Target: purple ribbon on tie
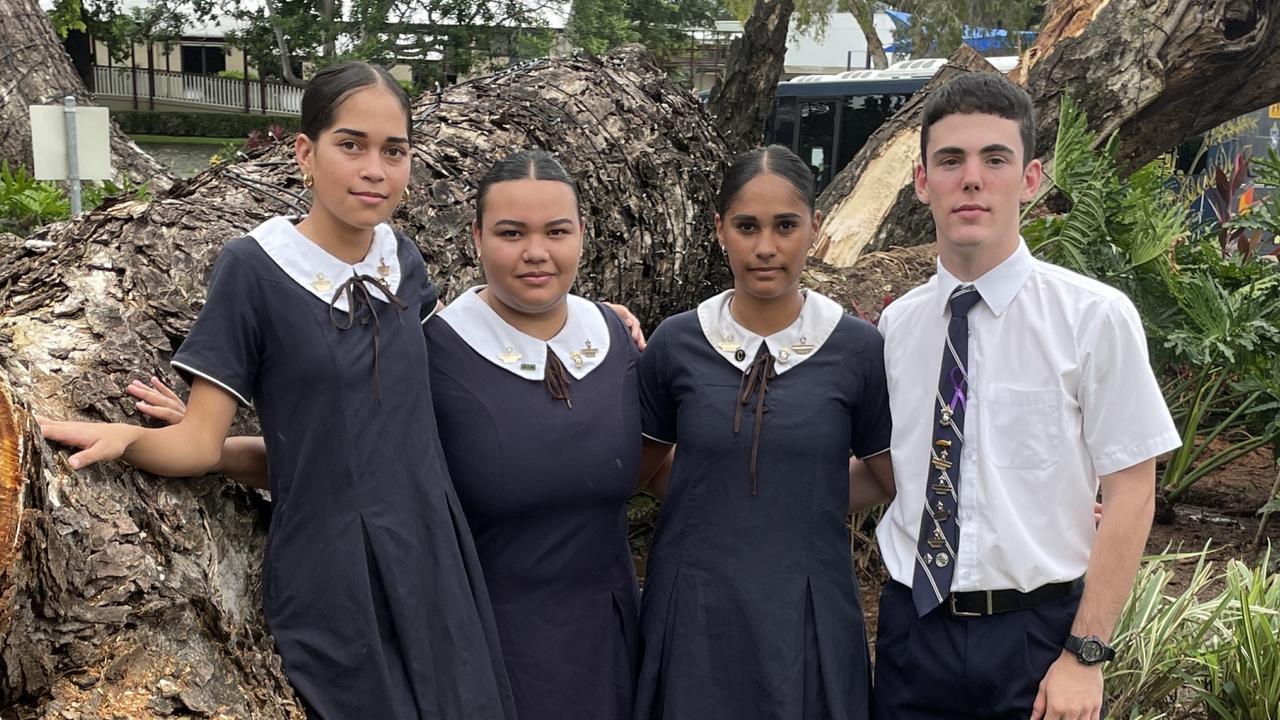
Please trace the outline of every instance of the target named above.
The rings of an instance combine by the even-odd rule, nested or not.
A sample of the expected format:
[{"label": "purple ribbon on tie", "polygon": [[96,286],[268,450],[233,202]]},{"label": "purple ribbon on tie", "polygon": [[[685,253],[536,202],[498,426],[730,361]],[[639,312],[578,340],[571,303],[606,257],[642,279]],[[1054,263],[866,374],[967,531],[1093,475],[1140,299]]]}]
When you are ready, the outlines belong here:
[{"label": "purple ribbon on tie", "polygon": [[954,392],[949,404],[950,409],[954,412],[957,407],[965,407],[967,410],[966,401],[965,389],[967,382],[967,378],[962,368],[958,367],[953,367],[950,373],[950,378],[954,388]]}]

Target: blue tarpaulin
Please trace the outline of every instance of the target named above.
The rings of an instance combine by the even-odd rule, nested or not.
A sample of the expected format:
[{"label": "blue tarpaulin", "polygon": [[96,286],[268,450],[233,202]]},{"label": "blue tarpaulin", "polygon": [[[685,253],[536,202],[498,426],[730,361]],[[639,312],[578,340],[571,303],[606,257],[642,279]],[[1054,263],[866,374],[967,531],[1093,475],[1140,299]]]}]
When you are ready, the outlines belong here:
[{"label": "blue tarpaulin", "polygon": [[[1012,38],[1010,31],[1000,28],[977,28],[966,26],[963,29],[963,42],[979,53],[984,53],[1014,48],[1019,34],[1024,46],[1033,42],[1037,35],[1035,31],[1022,31],[1014,33]],[[912,22],[911,14],[895,10],[885,10],[886,14],[894,22],[896,34],[902,34],[910,29]],[[911,41],[904,40],[885,47],[885,51],[891,53],[912,53]]]}]

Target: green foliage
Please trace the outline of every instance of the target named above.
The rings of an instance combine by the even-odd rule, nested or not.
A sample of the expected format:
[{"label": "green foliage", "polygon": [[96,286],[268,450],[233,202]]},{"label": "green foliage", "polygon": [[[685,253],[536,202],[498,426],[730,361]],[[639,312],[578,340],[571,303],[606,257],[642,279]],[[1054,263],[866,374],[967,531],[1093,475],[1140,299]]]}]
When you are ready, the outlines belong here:
[{"label": "green foliage", "polygon": [[126,134],[132,134],[226,138],[245,137],[255,131],[264,131],[273,126],[278,126],[286,132],[296,132],[301,119],[297,116],[249,115],[237,113],[193,113],[129,111],[113,111],[112,117]]},{"label": "green foliage", "polygon": [[[1129,598],[1117,621],[1111,641],[1117,649],[1117,658],[1105,666],[1105,684],[1114,717],[1125,717],[1131,711],[1172,711],[1177,709],[1179,687],[1194,685],[1202,667],[1200,657],[1208,640],[1229,632],[1225,603],[1207,603],[1200,600],[1221,577],[1215,573],[1206,549],[1199,553],[1169,553],[1146,559],[1139,571]],[[1178,591],[1171,587],[1176,565],[1196,562],[1184,590]]]},{"label": "green foliage", "polygon": [[55,31],[61,38],[66,39],[70,31],[84,31],[88,28],[82,18],[81,0],[56,0],[53,7],[49,12],[49,19]]},{"label": "green foliage", "polygon": [[576,47],[591,53],[600,54],[614,47],[638,40],[638,35],[632,27],[626,15],[628,3],[624,0],[574,0],[571,4],[571,13],[566,28],[567,40]]},{"label": "green foliage", "polygon": [[1238,562],[1232,562],[1227,571],[1227,589],[1224,596],[1231,620],[1229,637],[1222,637],[1205,659],[1208,678],[1198,695],[1220,720],[1274,720],[1280,713],[1280,575],[1268,573],[1269,551],[1258,567],[1251,569]]},{"label": "green foliage", "polygon": [[1143,317],[1151,349],[1151,358],[1184,443],[1164,465],[1160,483],[1166,500],[1176,502],[1203,476],[1258,448],[1280,440],[1280,424],[1274,421],[1280,405],[1280,373],[1273,360],[1280,355],[1280,276],[1272,265],[1260,261],[1233,235],[1222,233],[1234,223],[1268,223],[1266,211],[1237,216],[1222,209],[1234,207],[1242,184],[1231,177],[1218,177],[1218,222],[1190,228],[1188,204],[1173,191],[1174,179],[1167,163],[1156,162],[1123,179],[1114,159],[1114,137],[1100,142],[1066,92],[1060,111],[1059,131],[1049,178],[1069,207],[1064,212],[1046,213],[1026,224],[1024,236],[1037,255],[1125,290]]},{"label": "green foliage", "polygon": [[50,182],[35,180],[22,166],[13,171],[6,160],[0,166],[0,230],[23,235],[33,227],[69,217],[70,213],[70,203],[65,191]]},{"label": "green foliage", "polygon": [[[1119,718],[1147,716],[1158,713],[1171,718],[1204,716],[1206,709],[1221,720],[1272,720],[1280,715],[1280,576],[1272,572],[1269,551],[1252,568],[1235,559],[1217,571],[1206,550],[1189,554],[1167,554],[1146,559],[1112,636],[1118,658],[1105,666],[1106,686],[1111,705],[1110,716]],[[1195,561],[1195,566],[1185,590],[1171,586],[1175,566]]]},{"label": "green foliage", "polygon": [[[225,70],[215,73],[217,77],[241,80],[245,79],[245,72],[234,70]],[[249,79],[256,82],[259,78],[256,72],[250,71],[249,74]]]},{"label": "green foliage", "polygon": [[660,57],[670,56],[688,48],[690,30],[713,27],[718,4],[712,0],[687,0],[681,3],[670,0],[572,0],[566,34],[570,43],[580,49],[597,54],[630,42],[640,42]]},{"label": "green foliage", "polygon": [[[60,185],[53,182],[36,180],[26,169],[20,166],[13,170],[6,161],[0,164],[0,231],[24,235],[35,227],[69,218],[71,209],[68,191]],[[122,186],[108,180],[102,183],[84,182],[82,189],[82,207],[88,209],[97,208],[106,198],[121,195],[128,195],[138,199],[148,199],[150,194],[149,187],[135,185],[126,180]]]}]

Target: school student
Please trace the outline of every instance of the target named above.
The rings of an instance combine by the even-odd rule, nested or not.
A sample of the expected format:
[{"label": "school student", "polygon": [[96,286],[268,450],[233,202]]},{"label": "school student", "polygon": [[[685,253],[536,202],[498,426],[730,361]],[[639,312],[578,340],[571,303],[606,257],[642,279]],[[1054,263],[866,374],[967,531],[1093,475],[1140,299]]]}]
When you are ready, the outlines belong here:
[{"label": "school student", "polygon": [[[871,673],[863,617],[849,551],[848,508],[875,504],[892,496],[889,413],[881,337],[871,325],[847,315],[837,303],[798,284],[821,215],[814,210],[814,178],[809,166],[787,149],[773,145],[738,155],[727,168],[717,202],[716,229],[734,278],[734,287],[663,323],[652,336],[639,364],[644,434],[654,440],[676,444],[673,468],[649,559],[641,622],[643,652],[635,718],[639,720],[863,720],[868,717]],[[851,486],[850,453],[862,460],[872,475]]]},{"label": "school student", "polygon": [[474,543],[448,476],[433,411],[427,349],[420,322],[436,308],[437,293],[415,244],[386,224],[409,184],[411,122],[409,101],[396,81],[381,68],[353,61],[318,71],[304,93],[296,156],[314,203],[305,218],[275,217],[225,246],[214,268],[205,306],[172,363],[193,384],[185,415],[174,425],[152,429],[128,425],[40,421],[46,438],[82,449],[69,459],[74,468],[118,458],[159,475],[196,476],[255,463],[258,450],[223,443],[238,405],[253,405],[264,431],[273,507],[263,574],[263,609],[288,676],[311,718],[346,720],[357,718],[515,720],[514,704]]},{"label": "school student", "polygon": [[[888,306],[880,321],[893,417],[892,458],[898,491],[876,532],[891,579],[882,592],[878,625],[874,701],[876,717],[885,720],[985,718],[1095,720],[1104,714],[1102,664],[1114,656],[1109,637],[1130,590],[1148,534],[1154,509],[1155,457],[1181,443],[1150,367],[1141,320],[1129,299],[1111,287],[1033,258],[1019,235],[1020,203],[1034,198],[1043,174],[1034,149],[1035,121],[1027,93],[1000,75],[973,74],[960,77],[933,92],[922,111],[921,156],[914,173],[916,193],[933,214],[939,258],[937,276]],[[1094,499],[1101,488],[1102,516],[1095,528]]]},{"label": "school student", "polygon": [[[642,440],[636,371],[639,353],[622,318],[630,313],[571,294],[583,248],[583,226],[576,183],[550,153],[522,150],[495,163],[478,184],[473,239],[488,284],[468,289],[426,323],[433,402],[445,458],[473,534],[488,590],[520,720],[630,719],[639,658],[638,597],[628,538],[626,503],[638,485],[659,481],[670,446]],[[183,402],[156,380],[152,389],[135,382],[128,391],[141,399],[142,412],[170,421],[183,416]],[[266,456],[259,438],[230,438],[240,462],[228,474],[242,482],[265,472]]]}]

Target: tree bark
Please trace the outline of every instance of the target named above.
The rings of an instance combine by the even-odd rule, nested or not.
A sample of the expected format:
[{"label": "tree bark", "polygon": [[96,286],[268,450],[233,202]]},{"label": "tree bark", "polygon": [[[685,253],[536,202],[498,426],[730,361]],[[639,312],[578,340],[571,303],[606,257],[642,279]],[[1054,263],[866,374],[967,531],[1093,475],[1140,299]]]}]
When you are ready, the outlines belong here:
[{"label": "tree bark", "polygon": [[1060,99],[1067,88],[1089,117],[1090,125],[1103,137],[1118,133],[1117,157],[1124,171],[1133,172],[1187,138],[1280,99],[1280,0],[1210,2],[1206,0],[1061,0],[1048,9],[1040,36],[1012,77],[1023,84],[1035,100],[1038,114],[1037,143],[1050,150],[1056,134]]},{"label": "tree bark", "polygon": [[289,84],[298,87],[304,87],[306,83],[294,74],[286,35],[280,24],[278,13],[276,12],[274,0],[264,0],[265,13],[270,24],[277,44],[282,71],[282,79]]},{"label": "tree bark", "polygon": [[845,4],[846,8],[854,18],[867,41],[867,51],[871,61],[871,67],[878,69],[886,68],[888,64],[885,48],[879,37],[874,23],[876,2],[872,0],[846,0]]},{"label": "tree bark", "polygon": [[[0,160],[7,161],[11,167],[22,166],[30,169],[33,163],[28,105],[61,104],[64,96],[75,96],[79,105],[89,106],[95,103],[49,22],[48,17],[35,0],[0,0]],[[164,190],[174,181],[169,171],[140,149],[112,122],[110,127],[112,166],[118,176],[125,176],[136,183],[149,182],[153,189]]]},{"label": "tree bark", "polygon": [[[300,717],[260,613],[260,565],[269,509],[260,495],[217,478],[163,481],[114,462],[75,473],[65,463],[66,452],[45,446],[29,419],[29,408],[51,416],[137,422],[123,388],[130,379],[154,373],[176,384],[166,362],[198,312],[208,271],[222,244],[272,215],[305,211],[307,204],[289,139],[241,163],[217,166],[148,202],[120,201],[71,221],[44,228],[28,239],[0,235],[0,718],[151,718],[185,715],[244,719]],[[468,231],[478,178],[491,162],[518,148],[539,147],[554,151],[580,182],[588,241],[575,291],[587,297],[625,301],[647,322],[691,306],[729,283],[714,247],[710,208],[726,149],[695,97],[669,81],[643,51],[628,49],[599,60],[583,57],[537,63],[425,96],[415,103],[414,191],[393,222],[415,238],[448,298],[480,280]],[[238,429],[252,431],[251,418],[240,417]]]},{"label": "tree bark", "polygon": [[744,25],[743,34],[730,42],[723,76],[717,79],[710,93],[708,107],[721,134],[735,151],[747,149],[761,142],[785,61],[787,35],[791,16],[794,10],[794,0],[756,0],[751,14]]},{"label": "tree bark", "polygon": [[[1272,70],[1280,61],[1280,0],[1214,3],[1202,0],[1064,0],[1050,5],[1037,41],[1011,76],[1028,90],[1036,107],[1038,157],[1050,163],[1062,94],[1067,88],[1087,113],[1090,127],[1104,137],[1118,132],[1118,156],[1125,171],[1132,172],[1189,137],[1280,99],[1280,74]],[[818,203],[830,218],[816,255],[835,265],[851,265],[864,250],[931,242],[934,236],[927,209],[915,200],[907,165],[917,157],[902,138],[918,125],[921,103],[911,102],[869,141],[823,194]]]}]

